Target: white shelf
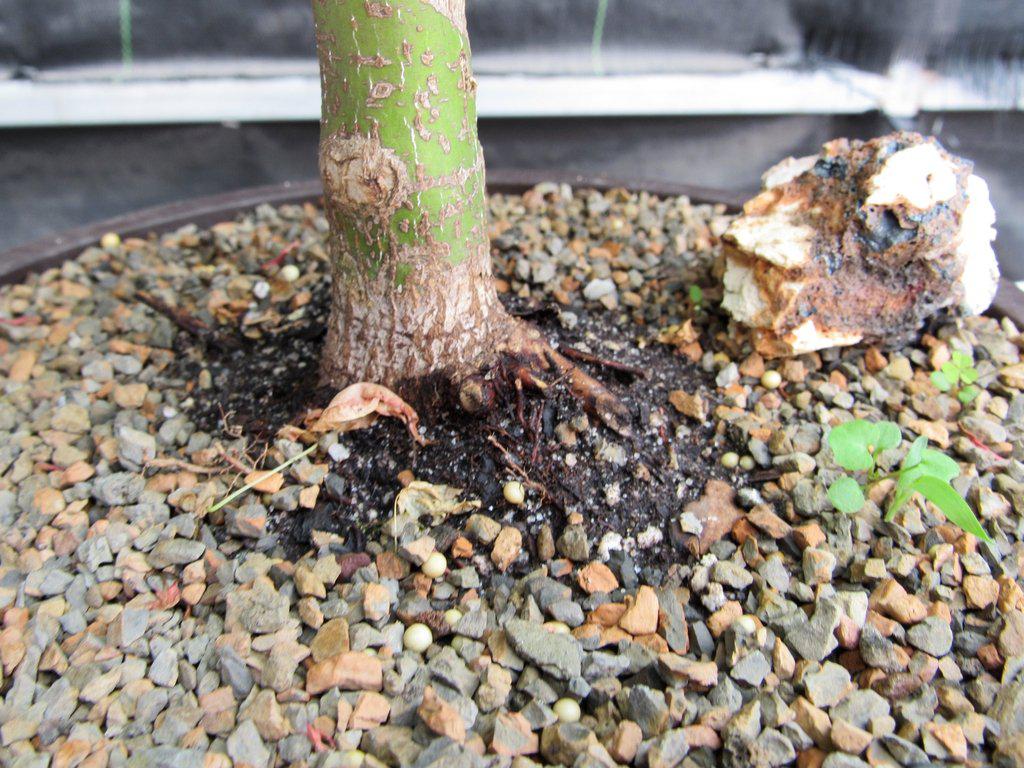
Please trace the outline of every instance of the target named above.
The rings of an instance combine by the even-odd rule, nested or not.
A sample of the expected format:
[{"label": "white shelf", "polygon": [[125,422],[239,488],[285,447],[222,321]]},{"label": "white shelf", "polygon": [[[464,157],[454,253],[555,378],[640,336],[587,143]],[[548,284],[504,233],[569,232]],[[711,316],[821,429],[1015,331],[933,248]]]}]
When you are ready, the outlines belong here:
[{"label": "white shelf", "polygon": [[[973,89],[966,80],[945,78],[913,66],[903,66],[883,75],[844,67],[809,69],[766,68],[732,72],[605,76],[480,75],[478,105],[481,118],[690,115],[852,114],[878,110],[895,117],[910,117],[921,111],[1016,110],[1024,107],[1024,97],[996,95]],[[311,66],[302,61],[275,65],[264,62],[232,71],[212,71],[203,62],[135,68],[131,77],[120,77],[109,67],[50,73],[36,78],[0,81],[0,127],[22,127],[316,120],[319,116],[319,81]]]}]

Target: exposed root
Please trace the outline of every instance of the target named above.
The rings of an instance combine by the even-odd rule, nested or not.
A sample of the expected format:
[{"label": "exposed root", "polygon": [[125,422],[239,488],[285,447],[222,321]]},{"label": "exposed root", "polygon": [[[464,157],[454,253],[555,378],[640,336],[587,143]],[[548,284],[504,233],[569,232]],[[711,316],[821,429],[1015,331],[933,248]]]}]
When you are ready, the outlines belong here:
[{"label": "exposed root", "polygon": [[487,439],[493,445],[497,448],[502,455],[506,464],[514,473],[520,477],[524,486],[541,494],[542,500],[547,499],[551,499],[558,503],[557,499],[549,493],[548,489],[541,483],[531,479],[529,475],[515,459],[512,454],[508,451],[494,435],[489,435]]},{"label": "exposed root", "polygon": [[570,346],[562,345],[559,350],[564,356],[573,359],[591,363],[612,370],[624,373],[641,378],[645,378],[645,372],[641,369],[630,365],[605,358],[575,348]]},{"label": "exposed root", "polygon": [[572,394],[581,401],[584,409],[620,435],[627,436],[631,434],[629,412],[621,402],[600,382],[582,370],[565,355],[550,345],[538,330],[524,323],[516,323],[508,340],[499,352],[499,363],[488,372],[465,378],[459,388],[460,403],[468,412],[477,413],[489,410],[495,405],[502,389],[514,391],[517,401],[517,413],[522,422],[522,393],[525,388],[544,394],[551,385],[549,377],[566,381]]},{"label": "exposed root", "polygon": [[172,321],[181,329],[198,339],[204,343],[223,350],[231,350],[240,348],[239,340],[211,329],[206,323],[190,314],[182,308],[171,306],[154,295],[144,291],[136,291],[135,298]]}]

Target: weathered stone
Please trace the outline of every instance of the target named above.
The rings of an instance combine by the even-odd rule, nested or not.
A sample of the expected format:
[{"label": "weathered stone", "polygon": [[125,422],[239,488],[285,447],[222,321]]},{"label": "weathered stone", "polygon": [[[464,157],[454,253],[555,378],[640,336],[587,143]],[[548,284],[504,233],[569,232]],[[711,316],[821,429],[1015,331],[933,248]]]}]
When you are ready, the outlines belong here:
[{"label": "weathered stone", "polygon": [[824,145],[819,155],[784,161],[764,174],[764,191],[744,205],[744,212],[725,232],[724,310],[756,331],[756,349],[764,356],[797,355],[823,348],[853,344],[863,340],[885,340],[916,330],[926,318],[945,307],[976,315],[988,307],[995,294],[999,273],[992,247],[994,215],[985,182],[971,173],[971,164],[947,153],[935,140],[902,131],[865,142],[836,139]]},{"label": "weathered stone", "polygon": [[582,650],[577,640],[571,636],[549,632],[539,625],[519,619],[512,619],[505,626],[505,633],[513,649],[523,658],[537,665],[547,673],[559,679],[566,680],[580,675],[582,662]]},{"label": "weathered stone", "polygon": [[451,739],[460,743],[465,741],[466,737],[465,723],[457,710],[438,696],[432,687],[428,686],[425,690],[422,701],[417,711],[424,724],[434,733]]},{"label": "weathered stone", "polygon": [[379,691],[383,684],[383,671],[380,659],[361,652],[345,652],[311,665],[307,671],[306,690],[312,694],[320,693],[333,687],[337,687],[343,690],[368,690]]},{"label": "weathered stone", "polygon": [[912,646],[933,656],[942,657],[951,651],[953,640],[953,634],[948,622],[938,617],[927,617],[907,631],[907,640]]},{"label": "weathered stone", "polygon": [[822,708],[830,708],[840,701],[852,688],[850,672],[845,668],[832,662],[825,662],[819,670],[805,673],[802,678],[808,699],[815,705]]},{"label": "weathered stone", "polygon": [[627,608],[618,623],[623,630],[634,635],[644,635],[654,633],[657,629],[659,605],[657,594],[650,586],[640,586],[632,601],[627,603]]},{"label": "weathered stone", "polygon": [[683,535],[683,546],[695,555],[701,555],[707,552],[710,547],[730,532],[737,521],[743,516],[743,512],[734,502],[735,492],[731,485],[719,480],[708,480],[701,498],[686,505],[684,512],[693,515],[700,524],[700,534]]}]

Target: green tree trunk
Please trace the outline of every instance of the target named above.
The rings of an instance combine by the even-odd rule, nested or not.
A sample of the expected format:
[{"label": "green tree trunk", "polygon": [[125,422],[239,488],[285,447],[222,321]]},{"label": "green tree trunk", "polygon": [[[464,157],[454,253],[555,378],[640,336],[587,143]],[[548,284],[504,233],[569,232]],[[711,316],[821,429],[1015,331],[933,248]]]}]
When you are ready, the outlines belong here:
[{"label": "green tree trunk", "polygon": [[439,375],[457,381],[489,364],[517,325],[509,320],[492,285],[487,228],[483,157],[477,136],[475,93],[466,28],[464,0],[313,0],[322,92],[320,167],[330,225],[333,268],[332,310],[322,365],[324,382],[340,387],[358,381],[373,381],[412,394],[423,377]]}]

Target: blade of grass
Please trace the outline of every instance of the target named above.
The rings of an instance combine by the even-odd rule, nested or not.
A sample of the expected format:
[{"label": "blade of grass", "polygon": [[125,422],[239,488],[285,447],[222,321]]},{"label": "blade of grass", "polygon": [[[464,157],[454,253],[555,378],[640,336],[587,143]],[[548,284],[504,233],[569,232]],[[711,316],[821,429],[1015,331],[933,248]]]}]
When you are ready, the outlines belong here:
[{"label": "blade of grass", "polygon": [[608,0],[598,0],[598,5],[595,17],[592,36],[591,56],[593,72],[597,75],[604,75],[604,70],[602,56],[602,44],[608,4]]},{"label": "blade of grass", "polygon": [[256,479],[233,492],[211,507],[208,512],[215,512],[224,506],[250,490],[268,477],[282,471],[297,461],[313,452],[317,448],[317,443],[315,443],[295,456],[272,469],[260,474]]}]

